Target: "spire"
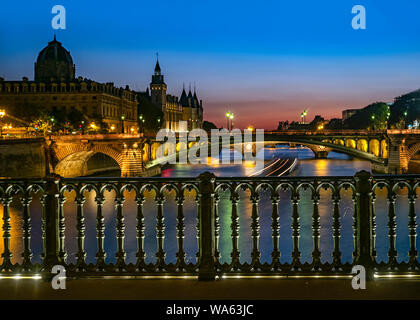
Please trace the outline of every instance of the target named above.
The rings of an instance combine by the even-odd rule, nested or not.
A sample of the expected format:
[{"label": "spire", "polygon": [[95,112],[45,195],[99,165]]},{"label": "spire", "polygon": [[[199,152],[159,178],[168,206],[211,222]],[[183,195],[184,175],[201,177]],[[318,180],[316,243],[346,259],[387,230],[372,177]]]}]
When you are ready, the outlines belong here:
[{"label": "spire", "polygon": [[161,69],[159,64],[158,53],[156,53],[157,60],[156,61],[155,70],[154,68],[155,75],[160,75],[161,73]]},{"label": "spire", "polygon": [[191,88],[191,83],[189,83],[189,90],[188,97],[192,97]]},{"label": "spire", "polygon": [[188,99],[185,89],[185,82],[183,85],[183,88],[181,96],[179,101],[182,106],[185,107],[189,106]]}]

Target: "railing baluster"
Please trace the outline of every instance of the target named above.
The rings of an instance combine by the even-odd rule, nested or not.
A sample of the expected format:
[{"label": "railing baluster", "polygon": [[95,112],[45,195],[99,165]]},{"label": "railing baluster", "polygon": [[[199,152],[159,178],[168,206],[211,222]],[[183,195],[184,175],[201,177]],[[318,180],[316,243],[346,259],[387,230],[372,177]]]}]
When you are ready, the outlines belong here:
[{"label": "railing baluster", "polygon": [[156,261],[156,269],[160,271],[163,271],[165,267],[165,260],[166,254],[164,250],[164,240],[165,232],[164,234],[165,229],[163,209],[163,205],[166,198],[162,195],[157,195],[156,197],[157,209],[157,220],[156,227],[157,235],[156,233],[157,238],[157,242],[158,248],[156,255],[157,260]]},{"label": "railing baluster", "polygon": [[357,253],[353,263],[364,266],[366,270],[366,280],[372,280],[374,276],[374,266],[375,262],[373,252],[373,197],[374,193],[372,190],[372,174],[366,171],[362,171],[355,174],[356,190],[356,196],[357,208],[356,212],[357,216],[357,230],[358,228],[357,237]]},{"label": "railing baluster", "polygon": [[4,195],[1,201],[3,205],[3,234],[4,250],[2,254],[3,262],[0,268],[1,271],[9,272],[13,271],[13,266],[11,260],[13,255],[10,249],[10,239],[11,235],[10,233],[11,229],[10,218],[10,204],[12,201],[12,197],[8,195]]},{"label": "railing baluster", "polygon": [[417,196],[416,194],[416,190],[413,190],[409,195],[408,200],[409,198],[409,240],[410,244],[409,257],[409,266],[410,270],[414,270],[417,268],[418,262],[417,260],[418,256],[418,252],[416,248],[417,228],[416,217],[415,204]]},{"label": "railing baluster", "polygon": [[278,194],[273,193],[271,197],[272,207],[272,222],[271,226],[272,230],[272,234],[273,250],[271,254],[272,260],[271,264],[271,268],[274,272],[280,268],[280,258],[281,254],[279,248],[279,235],[280,227],[279,220],[278,205],[280,198]]},{"label": "railing baluster", "polygon": [[[199,215],[198,213],[197,215],[196,233],[197,247],[196,260],[198,266],[200,263],[200,258],[201,254],[200,249],[201,251],[200,244],[200,220]],[[197,212],[199,213],[200,211],[200,203],[201,203],[200,199],[200,195],[197,195],[195,198],[196,203],[197,207]]]},{"label": "railing baluster", "polygon": [[[176,254],[177,262],[176,260],[176,265],[177,271],[184,271],[185,269],[185,260],[186,254],[184,250],[184,244],[185,228],[183,208],[185,198],[182,194],[178,196],[177,196],[176,200],[177,204],[177,224],[176,228],[177,230],[178,250]],[[184,191],[179,191],[182,192]]]},{"label": "railing baluster", "polygon": [[214,280],[216,275],[216,260],[214,254],[215,250],[214,239],[215,229],[214,224],[215,220],[214,213],[215,179],[216,179],[215,175],[206,171],[198,176],[199,186],[199,194],[198,194],[200,202],[199,211],[199,220],[201,221],[200,228],[201,228],[200,233],[201,234],[199,247],[200,249],[200,263],[198,269],[199,274],[198,279],[201,281],[207,281]]},{"label": "railing baluster", "polygon": [[372,223],[371,237],[372,239],[372,256],[374,263],[376,262],[376,258],[377,254],[376,249],[376,221],[375,206],[376,196],[375,192],[372,192],[371,206],[372,218],[371,217]]},{"label": "railing baluster", "polygon": [[136,230],[137,245],[137,249],[136,258],[137,256],[136,269],[138,271],[144,271],[146,265],[145,260],[146,254],[144,250],[145,227],[144,219],[143,206],[145,201],[145,197],[143,195],[139,195],[136,199],[137,207],[137,218],[136,216],[137,221]]},{"label": "railing baluster", "polygon": [[77,225],[76,223],[77,231],[78,251],[76,255],[77,262],[76,265],[76,270],[80,271],[84,271],[86,266],[85,260],[86,258],[86,254],[84,246],[85,236],[85,219],[83,210],[83,206],[85,201],[85,197],[81,194],[76,197],[77,211]]},{"label": "railing baluster", "polygon": [[63,194],[62,196],[61,193],[58,199],[59,210],[58,213],[58,221],[59,229],[58,227],[59,243],[59,257],[62,262],[66,262],[67,254],[65,250],[65,222],[64,209],[64,205],[66,201],[66,199]]},{"label": "railing baluster", "polygon": [[215,229],[214,233],[215,241],[214,255],[216,260],[216,264],[219,265],[220,254],[219,247],[219,239],[220,225],[219,220],[218,205],[220,198],[219,194],[216,193],[214,196],[214,217],[215,221],[214,226],[215,224]]},{"label": "railing baluster", "polygon": [[105,199],[103,195],[97,195],[95,200],[97,207],[97,214],[96,218],[97,222],[96,224],[97,240],[97,244],[98,250],[96,254],[96,271],[104,271],[106,266],[105,262],[106,254],[104,248],[105,226],[104,221],[103,210],[103,206]]},{"label": "railing baluster", "polygon": [[396,238],[396,222],[395,205],[396,195],[393,190],[389,190],[388,199],[389,208],[388,213],[388,235],[389,239],[388,262],[388,267],[391,269],[395,269],[397,263]]},{"label": "railing baluster", "polygon": [[116,231],[117,241],[116,266],[118,271],[125,271],[125,260],[126,254],[124,250],[125,227],[124,220],[123,209],[123,205],[126,199],[121,195],[117,196],[115,200],[117,213],[116,220]]},{"label": "railing baluster", "polygon": [[299,195],[298,191],[294,190],[292,192],[292,204],[293,208],[292,219],[292,236],[293,240],[292,263],[292,270],[300,270],[301,265],[300,260],[301,252],[300,254],[299,248],[300,228],[298,207],[299,199]]},{"label": "railing baluster", "polygon": [[238,246],[239,234],[239,218],[237,210],[237,205],[239,201],[239,196],[236,192],[232,190],[231,199],[232,206],[231,223],[232,248],[231,256],[232,260],[231,261],[231,266],[232,270],[236,271],[239,269],[240,265],[240,254]]},{"label": "railing baluster", "polygon": [[319,270],[319,269],[321,265],[321,253],[319,249],[320,241],[320,227],[319,204],[320,196],[318,192],[319,191],[313,191],[312,200],[313,204],[312,225],[313,246],[312,259],[313,257],[312,267],[315,271]]},{"label": "railing baluster", "polygon": [[33,254],[32,254],[30,242],[31,238],[31,223],[30,208],[30,204],[33,198],[29,194],[25,194],[21,199],[21,201],[23,208],[23,222],[22,226],[23,230],[23,241],[24,249],[22,255],[22,271],[31,271],[32,267],[32,263],[31,262]]},{"label": "railing baluster", "polygon": [[342,263],[341,262],[340,239],[341,235],[340,230],[341,232],[340,213],[339,209],[340,197],[340,190],[336,189],[333,194],[332,198],[334,207],[333,212],[333,237],[334,241],[333,260],[332,267],[333,265],[333,270],[339,271],[341,268]]},{"label": "railing baluster", "polygon": [[258,208],[259,196],[259,195],[255,193],[255,194],[251,195],[252,211],[251,220],[252,218],[251,226],[251,230],[253,243],[253,247],[251,255],[252,259],[251,264],[252,271],[257,271],[260,267],[260,258],[261,254],[259,248],[260,229]]},{"label": "railing baluster", "polygon": [[354,250],[352,255],[353,257],[353,261],[356,257],[358,252],[358,242],[357,240],[358,236],[358,232],[357,209],[357,198],[356,193],[353,189],[352,202],[353,200],[353,225],[352,223],[353,231],[353,238]]}]

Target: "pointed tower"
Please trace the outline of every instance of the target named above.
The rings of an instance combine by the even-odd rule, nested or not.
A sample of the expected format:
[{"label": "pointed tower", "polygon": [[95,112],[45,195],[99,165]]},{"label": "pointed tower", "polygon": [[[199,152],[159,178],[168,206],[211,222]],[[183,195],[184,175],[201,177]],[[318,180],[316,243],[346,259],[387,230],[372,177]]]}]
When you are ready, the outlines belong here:
[{"label": "pointed tower", "polygon": [[187,107],[189,106],[188,102],[188,98],[185,90],[185,84],[183,87],[183,90],[179,101],[182,107]]},{"label": "pointed tower", "polygon": [[152,77],[152,81],[150,85],[151,95],[151,99],[152,103],[153,103],[160,107],[163,112],[165,111],[166,107],[166,96],[167,86],[164,82],[164,77],[161,73],[161,69],[159,63],[159,62],[158,58],[155,66],[154,73]]}]

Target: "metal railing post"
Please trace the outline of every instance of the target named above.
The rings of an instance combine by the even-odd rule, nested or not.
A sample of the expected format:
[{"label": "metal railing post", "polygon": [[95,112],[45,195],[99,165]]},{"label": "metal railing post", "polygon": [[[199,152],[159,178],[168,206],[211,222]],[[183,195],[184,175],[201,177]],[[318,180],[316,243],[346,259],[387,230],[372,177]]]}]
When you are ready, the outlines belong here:
[{"label": "metal railing post", "polygon": [[50,272],[52,267],[62,262],[59,255],[60,248],[59,233],[59,186],[59,180],[54,178],[47,178],[46,183],[46,190],[43,201],[44,203],[44,248],[43,271]]},{"label": "metal railing post", "polygon": [[216,272],[215,245],[215,216],[214,207],[215,201],[214,197],[215,195],[214,191],[215,187],[214,184],[216,176],[208,171],[199,175],[198,179],[199,181],[199,199],[200,203],[199,208],[200,235],[199,244],[199,251],[200,255],[199,262],[199,273],[198,280],[207,281],[215,280]]},{"label": "metal railing post", "polygon": [[367,280],[372,280],[374,275],[373,240],[373,220],[372,187],[372,174],[366,171],[361,171],[355,174],[356,190],[356,216],[357,220],[356,229],[357,236],[356,237],[357,249],[354,264],[364,266],[366,270],[366,276]]}]

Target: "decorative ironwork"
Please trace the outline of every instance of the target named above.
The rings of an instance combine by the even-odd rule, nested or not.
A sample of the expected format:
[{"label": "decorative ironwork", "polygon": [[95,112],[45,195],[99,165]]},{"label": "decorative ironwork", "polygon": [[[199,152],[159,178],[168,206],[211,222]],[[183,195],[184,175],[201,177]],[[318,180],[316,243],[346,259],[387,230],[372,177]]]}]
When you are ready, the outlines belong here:
[{"label": "decorative ironwork", "polygon": [[[96,275],[175,276],[195,275],[204,280],[212,280],[218,275],[308,275],[350,275],[353,264],[364,264],[370,276],[374,273],[403,274],[407,272],[420,275],[420,269],[416,244],[417,235],[416,192],[420,187],[420,175],[374,176],[366,172],[362,172],[353,177],[262,177],[244,178],[216,177],[208,173],[201,174],[198,179],[180,178],[99,178],[22,180],[0,179],[0,199],[3,207],[2,226],[3,251],[1,257],[0,274],[17,272],[50,274],[52,265],[60,263],[65,266],[68,274],[77,277]],[[376,263],[375,241],[376,231],[374,204],[376,200],[375,191],[379,188],[387,189],[388,209],[387,237],[389,242],[388,261]],[[342,190],[350,190],[354,204],[353,221],[354,249],[352,262],[343,263],[340,242],[344,222],[340,207]],[[197,202],[197,237],[198,243],[197,262],[186,261],[185,234],[186,226],[184,208],[186,191],[192,192]],[[331,189],[332,213],[329,219],[333,242],[332,262],[322,262],[326,254],[320,244],[322,234],[320,220],[320,202],[322,189]],[[94,202],[96,206],[96,262],[87,264],[85,244],[86,228],[84,208],[86,200],[85,192],[95,192]],[[115,192],[115,222],[116,260],[115,264],[106,261],[106,251],[104,245],[106,229],[103,207],[106,200],[105,192]],[[156,263],[146,263],[145,237],[146,233],[144,206],[147,192],[155,195],[156,243]],[[291,212],[282,212],[291,222],[291,263],[282,262],[280,258],[286,255],[281,251],[279,203],[282,189],[290,193]],[[34,196],[39,196],[42,206],[42,218],[43,260],[42,267],[34,262],[31,241],[33,219],[30,208]],[[22,238],[21,262],[12,263],[13,252],[11,245],[15,224],[11,223],[11,209],[15,195],[20,198],[22,223],[17,225]],[[401,214],[408,214],[408,237],[409,243],[408,262],[397,261],[397,217]],[[271,250],[260,244],[262,217],[269,213],[272,242],[271,261],[262,263],[261,259],[262,253]],[[299,213],[299,205],[303,189],[310,190],[312,207],[311,222],[312,234],[306,234],[306,227],[302,228],[303,211]],[[244,194],[251,203],[250,235],[246,236],[239,232],[242,213],[239,209]],[[127,228],[135,231],[137,243],[135,263],[127,263],[124,245]],[[167,263],[164,239],[170,227],[177,237],[176,263]],[[221,263],[222,251],[219,246],[219,238],[222,229],[230,229],[231,250],[229,263]],[[176,211],[176,225],[170,226],[165,224],[165,215],[173,214],[169,211],[164,212],[164,202],[171,191],[175,191]],[[125,225],[125,218],[133,213],[127,210],[124,195],[126,191],[134,193],[136,226]],[[312,236],[312,262],[301,263],[301,255],[304,249],[300,247],[300,239],[303,234],[306,238]],[[396,212],[396,200],[398,196],[397,188],[408,190],[408,212]],[[222,213],[220,203],[222,191],[230,193],[231,210]],[[68,215],[64,206],[70,197],[65,193],[74,193],[76,216]],[[271,205],[271,213],[260,210],[262,192],[268,192]],[[67,262],[68,250],[65,246],[65,241],[77,247],[75,264]],[[69,223],[76,224],[76,233],[73,239],[64,237]],[[240,240],[250,243],[251,253],[247,258],[240,249]]]}]

